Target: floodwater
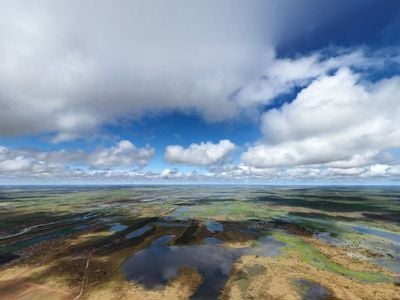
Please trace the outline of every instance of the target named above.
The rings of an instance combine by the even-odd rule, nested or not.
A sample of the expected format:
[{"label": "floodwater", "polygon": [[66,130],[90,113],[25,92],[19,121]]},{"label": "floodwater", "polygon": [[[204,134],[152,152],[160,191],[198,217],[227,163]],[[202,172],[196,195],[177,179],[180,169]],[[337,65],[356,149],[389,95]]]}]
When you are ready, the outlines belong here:
[{"label": "floodwater", "polygon": [[400,275],[400,259],[398,258],[394,258],[382,257],[374,260],[377,264],[394,272]]},{"label": "floodwater", "polygon": [[208,220],[204,223],[206,226],[208,231],[212,233],[221,232],[224,230],[223,225],[220,223],[215,221],[209,220]]},{"label": "floodwater", "polygon": [[253,247],[247,248],[246,249],[246,254],[249,254],[263,256],[278,256],[282,247],[286,244],[275,239],[271,237],[267,236],[260,239]]},{"label": "floodwater", "polygon": [[120,223],[116,223],[112,224],[109,230],[109,231],[113,233],[121,231],[127,228],[129,226],[124,225]]},{"label": "floodwater", "polygon": [[186,223],[170,222],[155,222],[154,224],[158,226],[165,227],[187,227],[190,226]]},{"label": "floodwater", "polygon": [[364,226],[360,225],[356,225],[358,226],[353,226],[353,229],[358,232],[368,234],[373,235],[384,238],[389,239],[395,242],[400,244],[400,234],[398,233],[378,229]]},{"label": "floodwater", "polygon": [[386,253],[383,253],[383,256],[374,259],[374,262],[381,266],[390,270],[400,275],[400,244],[398,243],[392,243],[389,245],[385,244],[386,248],[385,246]]},{"label": "floodwater", "polygon": [[[362,241],[362,248],[370,249],[373,251],[381,254],[381,256],[377,258],[371,259],[371,261],[400,275],[400,233],[390,231],[358,224],[353,226],[350,225],[345,227],[345,229],[354,231],[358,233],[364,234],[380,238],[379,240],[369,239]],[[338,246],[348,244],[349,242],[336,237],[331,237],[329,233],[318,233],[313,236],[331,244]],[[359,260],[364,258],[358,257]],[[355,255],[352,256],[357,258]]]},{"label": "floodwater", "polygon": [[145,225],[145,226],[130,233],[125,236],[125,239],[129,239],[143,235],[143,234],[152,229],[152,227],[148,225]]},{"label": "floodwater", "polygon": [[337,245],[343,244],[339,238],[335,236],[334,236],[329,232],[317,232],[313,233],[313,235],[314,239],[315,238],[323,241],[330,244]]},{"label": "floodwater", "polygon": [[255,247],[236,249],[224,247],[222,242],[215,238],[206,238],[203,245],[168,246],[167,244],[174,236],[166,236],[157,240],[148,248],[137,252],[133,255],[125,260],[122,266],[123,272],[128,280],[136,281],[138,283],[149,289],[155,289],[163,287],[167,282],[177,276],[180,268],[187,267],[197,270],[203,276],[203,282],[192,297],[192,299],[217,299],[220,292],[223,288],[229,276],[232,266],[239,257],[245,254],[272,256],[278,255],[280,249],[284,244],[277,241],[271,238],[265,238],[258,241]]},{"label": "floodwater", "polygon": [[332,295],[329,289],[314,282],[303,279],[299,279],[295,281],[295,284],[301,292],[303,299],[310,300],[321,300],[330,299]]},{"label": "floodwater", "polygon": [[188,211],[191,206],[181,206],[173,211],[170,215],[165,218],[166,220],[170,219],[174,220],[175,219],[182,220],[186,220],[189,218],[185,217],[184,217],[181,215]]},{"label": "floodwater", "polygon": [[400,274],[400,234],[398,233],[388,231],[375,228],[368,227],[359,225],[353,227],[354,230],[361,233],[366,234],[377,236],[385,239],[390,241],[390,244],[384,244],[385,246],[383,250],[387,252],[391,252],[393,256],[389,257],[386,253],[382,253],[384,256],[374,259],[375,263],[396,273]]}]

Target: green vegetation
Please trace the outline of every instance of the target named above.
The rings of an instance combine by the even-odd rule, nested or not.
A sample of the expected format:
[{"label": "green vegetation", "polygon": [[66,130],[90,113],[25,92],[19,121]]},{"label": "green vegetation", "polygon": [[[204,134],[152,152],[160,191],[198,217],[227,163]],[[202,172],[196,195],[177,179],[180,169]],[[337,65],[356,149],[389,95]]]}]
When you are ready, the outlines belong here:
[{"label": "green vegetation", "polygon": [[318,232],[328,232],[333,236],[337,236],[344,232],[341,228],[337,226],[334,220],[314,218],[300,217],[292,215],[287,215],[287,217],[280,218],[292,224],[296,224],[298,226],[311,233]]},{"label": "green vegetation", "polygon": [[293,235],[290,235],[277,231],[272,234],[276,239],[287,244],[286,249],[295,251],[299,253],[303,261],[312,265],[320,269],[339,274],[352,278],[356,280],[368,282],[372,282],[393,281],[392,277],[382,274],[378,273],[362,272],[351,270],[338,264],[333,262],[330,260],[318,250],[307,243],[301,238]]},{"label": "green vegetation", "polygon": [[180,212],[179,217],[186,218],[201,218],[205,219],[210,218],[216,218],[220,217],[230,220],[240,221],[252,219],[269,220],[287,214],[284,211],[273,208],[264,204],[260,204],[242,201],[226,201],[220,202],[216,201],[212,203],[208,203],[204,205],[200,204],[199,205],[184,207],[187,209]]}]

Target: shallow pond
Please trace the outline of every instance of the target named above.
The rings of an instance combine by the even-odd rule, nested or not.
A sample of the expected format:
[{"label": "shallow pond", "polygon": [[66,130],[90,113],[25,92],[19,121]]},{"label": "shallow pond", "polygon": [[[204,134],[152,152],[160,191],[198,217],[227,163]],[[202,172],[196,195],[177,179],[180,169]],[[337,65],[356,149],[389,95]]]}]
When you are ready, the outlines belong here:
[{"label": "shallow pond", "polygon": [[400,244],[400,234],[398,233],[388,231],[375,228],[368,227],[360,225],[356,225],[358,226],[353,226],[353,229],[358,232],[361,233],[373,235],[384,238],[389,239],[395,242]]},{"label": "shallow pond", "polygon": [[190,225],[187,223],[169,222],[155,222],[154,224],[158,226],[165,227],[187,227]]},{"label": "shallow pond", "polygon": [[130,233],[125,236],[125,239],[129,239],[143,235],[143,234],[152,229],[152,227],[148,225],[145,225],[145,226]]},{"label": "shallow pond", "polygon": [[303,299],[310,300],[319,300],[330,299],[332,296],[330,290],[325,287],[320,285],[317,283],[303,279],[297,279],[299,280],[295,280],[294,284],[299,290],[303,298]]},{"label": "shallow pond", "polygon": [[225,229],[224,228],[222,224],[218,222],[211,220],[207,220],[207,221],[203,223],[206,225],[208,231],[212,233],[221,232]]},{"label": "shallow pond", "polygon": [[267,236],[262,238],[257,241],[253,247],[245,248],[245,254],[248,254],[262,256],[278,256],[282,247],[286,245],[285,244],[279,241],[278,241],[272,237]]},{"label": "shallow pond", "polygon": [[394,272],[400,275],[400,260],[398,257],[396,258],[381,257],[374,260],[377,264]]},{"label": "shallow pond", "polygon": [[272,256],[278,255],[280,249],[284,244],[271,238],[264,238],[258,241],[254,247],[235,249],[224,247],[222,242],[215,238],[205,238],[204,244],[198,245],[176,246],[168,246],[167,244],[174,236],[166,236],[157,240],[148,248],[137,252],[133,255],[125,260],[122,266],[123,272],[128,280],[135,281],[149,289],[160,288],[164,286],[167,282],[177,276],[180,268],[185,267],[196,269],[203,276],[203,282],[192,297],[192,299],[217,299],[220,292],[228,279],[232,266],[239,257],[245,254]]},{"label": "shallow pond", "polygon": [[127,228],[128,226],[125,225],[120,223],[116,223],[112,224],[109,230],[109,231],[113,233],[121,231]]},{"label": "shallow pond", "polygon": [[183,216],[183,214],[187,212],[191,207],[192,206],[181,206],[173,211],[169,216],[165,217],[166,220],[187,220],[188,218]]}]

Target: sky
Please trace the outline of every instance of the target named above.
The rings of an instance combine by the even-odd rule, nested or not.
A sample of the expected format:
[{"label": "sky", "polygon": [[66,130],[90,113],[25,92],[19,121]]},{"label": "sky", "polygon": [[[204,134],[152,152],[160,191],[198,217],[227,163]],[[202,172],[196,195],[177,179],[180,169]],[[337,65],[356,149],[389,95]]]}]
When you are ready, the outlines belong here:
[{"label": "sky", "polygon": [[202,0],[134,0],[76,0],[4,0],[0,10],[0,184],[185,183],[278,184],[398,184],[400,177],[400,0],[340,0],[330,1],[308,0]]}]

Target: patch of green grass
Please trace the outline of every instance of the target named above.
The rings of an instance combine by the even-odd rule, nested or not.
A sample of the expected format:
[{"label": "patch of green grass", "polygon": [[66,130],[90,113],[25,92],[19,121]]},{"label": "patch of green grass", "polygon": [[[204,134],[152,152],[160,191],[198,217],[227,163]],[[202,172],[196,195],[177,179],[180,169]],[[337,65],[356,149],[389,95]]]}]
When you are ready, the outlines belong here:
[{"label": "patch of green grass", "polygon": [[286,214],[286,212],[281,211],[262,204],[256,204],[248,202],[237,201],[225,202],[219,202],[217,201],[212,203],[208,203],[204,205],[197,205],[188,207],[187,210],[181,212],[179,217],[190,218],[205,218],[226,217],[235,221],[242,220],[256,219],[271,220],[276,217]]},{"label": "patch of green grass", "polygon": [[355,271],[347,268],[329,260],[328,258],[315,248],[305,242],[302,238],[291,235],[285,234],[281,232],[274,232],[273,235],[276,239],[287,244],[286,249],[291,250],[297,251],[300,255],[303,261],[320,269],[323,270],[343,275],[352,278],[356,280],[367,282],[372,282],[393,281],[392,277],[384,274],[369,272],[365,272]]}]

